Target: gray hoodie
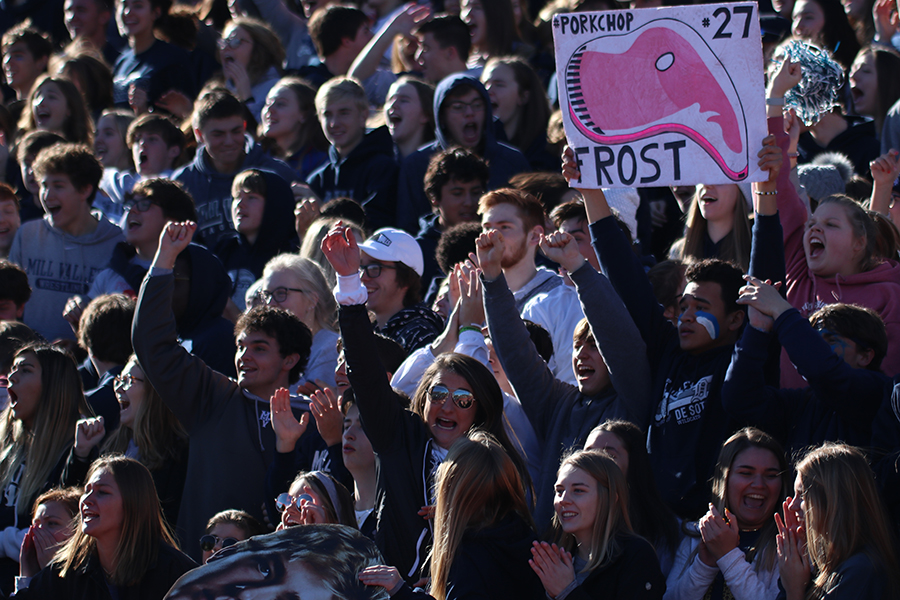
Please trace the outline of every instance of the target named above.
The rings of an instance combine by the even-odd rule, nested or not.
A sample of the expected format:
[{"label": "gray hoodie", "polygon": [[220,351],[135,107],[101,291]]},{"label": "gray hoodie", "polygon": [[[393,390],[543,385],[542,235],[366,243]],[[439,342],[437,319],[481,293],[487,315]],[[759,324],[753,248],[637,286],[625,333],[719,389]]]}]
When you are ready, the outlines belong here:
[{"label": "gray hoodie", "polygon": [[74,333],[62,316],[66,300],[73,295],[86,295],[97,273],[106,268],[116,244],[125,240],[122,231],[95,211],[93,215],[99,219],[96,229],[91,233],[76,237],[65,233],[51,226],[47,215],[42,219],[24,223],[17,232],[10,251],[9,260],[21,266],[27,273],[33,292],[24,314],[24,323],[51,341],[58,338],[74,339]]}]

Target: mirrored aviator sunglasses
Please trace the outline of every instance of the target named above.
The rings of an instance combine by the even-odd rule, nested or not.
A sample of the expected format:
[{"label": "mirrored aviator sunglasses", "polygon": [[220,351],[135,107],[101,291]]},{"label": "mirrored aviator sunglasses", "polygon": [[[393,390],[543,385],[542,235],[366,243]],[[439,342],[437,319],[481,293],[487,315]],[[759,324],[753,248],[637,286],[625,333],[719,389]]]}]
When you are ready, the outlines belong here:
[{"label": "mirrored aviator sunglasses", "polygon": [[447,387],[442,385],[434,385],[429,391],[429,396],[432,402],[436,404],[443,404],[448,397],[452,395],[452,400],[457,407],[464,410],[471,408],[475,401],[473,393],[467,390],[461,389],[457,389],[451,393]]},{"label": "mirrored aviator sunglasses", "polygon": [[301,502],[305,500],[310,503],[314,503],[314,499],[308,494],[300,494],[297,498],[293,498],[286,492],[281,494],[275,499],[276,507],[279,513],[283,512],[293,505],[299,510],[301,507]]}]

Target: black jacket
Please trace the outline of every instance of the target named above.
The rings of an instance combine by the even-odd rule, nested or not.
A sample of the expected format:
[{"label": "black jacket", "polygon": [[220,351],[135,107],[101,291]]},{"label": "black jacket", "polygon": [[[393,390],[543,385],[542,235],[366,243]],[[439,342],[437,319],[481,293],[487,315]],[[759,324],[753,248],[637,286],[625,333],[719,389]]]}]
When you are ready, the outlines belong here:
[{"label": "black jacket", "polygon": [[[87,565],[63,578],[59,578],[59,566],[49,566],[37,574],[32,580],[29,587],[14,595],[15,599],[78,600],[113,600],[98,559],[95,555],[89,560]],[[156,561],[148,570],[140,582],[132,586],[118,589],[118,600],[162,600],[175,582],[181,575],[198,565],[186,555],[167,544],[161,543]]]},{"label": "black jacket", "polygon": [[666,588],[665,578],[661,572],[655,551],[650,543],[635,534],[623,534],[618,538],[622,548],[621,553],[612,563],[591,572],[582,584],[577,587],[567,596],[565,600],[592,600],[601,598],[605,600],[658,600],[662,598]]},{"label": "black jacket", "polygon": [[364,207],[369,228],[373,230],[394,225],[396,210],[396,189],[398,166],[393,153],[393,142],[387,127],[383,126],[367,132],[360,143],[345,157],[341,159],[333,145],[328,150],[329,159],[306,179],[315,193],[324,201],[340,197],[349,197]]},{"label": "black jacket", "polygon": [[514,598],[518,600],[546,600],[541,581],[530,565],[532,543],[538,537],[519,515],[509,514],[495,525],[476,531],[466,531],[454,557],[448,576],[446,600]]},{"label": "black jacket", "polygon": [[431,451],[433,444],[426,424],[420,417],[404,408],[405,402],[391,387],[375,350],[374,334],[365,305],[340,306],[340,323],[349,380],[355,394],[362,424],[376,455],[376,475],[377,479],[376,508],[378,519],[375,541],[388,564],[395,566],[409,583],[419,580],[432,538],[432,523],[417,514],[422,506],[432,504],[429,492],[432,486],[432,473],[435,466]]}]

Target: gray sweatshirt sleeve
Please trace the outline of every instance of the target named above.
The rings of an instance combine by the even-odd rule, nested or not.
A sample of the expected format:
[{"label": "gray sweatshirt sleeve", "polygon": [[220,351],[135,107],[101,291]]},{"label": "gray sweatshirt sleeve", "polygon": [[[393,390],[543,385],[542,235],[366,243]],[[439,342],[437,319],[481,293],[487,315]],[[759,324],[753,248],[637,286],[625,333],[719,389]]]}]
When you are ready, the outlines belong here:
[{"label": "gray sweatshirt sleeve", "polygon": [[547,430],[551,423],[554,412],[575,401],[580,395],[578,388],[556,379],[537,351],[515,306],[515,300],[502,273],[496,280],[488,281],[483,278],[485,312],[490,336],[498,357],[532,425],[541,439],[546,438]]},{"label": "gray sweatshirt sleeve", "polygon": [[646,345],[625,306],[608,279],[585,262],[581,267],[569,275],[575,284],[585,314],[599,350],[610,373],[611,382],[619,400],[632,422],[646,431],[650,421],[653,404],[651,400],[652,381]]}]

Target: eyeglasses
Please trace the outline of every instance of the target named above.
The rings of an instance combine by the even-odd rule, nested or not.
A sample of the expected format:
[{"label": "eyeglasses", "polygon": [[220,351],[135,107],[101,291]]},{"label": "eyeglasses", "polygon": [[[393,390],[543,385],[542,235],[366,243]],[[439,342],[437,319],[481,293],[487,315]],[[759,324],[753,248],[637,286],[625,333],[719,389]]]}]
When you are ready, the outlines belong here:
[{"label": "eyeglasses", "polygon": [[135,382],[144,382],[144,379],[136,378],[129,374],[120,374],[115,377],[114,380],[115,385],[119,387],[124,391],[126,391],[132,387]]},{"label": "eyeglasses", "polygon": [[454,113],[463,114],[470,108],[473,112],[479,112],[485,110],[485,105],[484,100],[478,99],[468,103],[460,101],[452,101],[449,105],[449,110]]},{"label": "eyeglasses", "polygon": [[279,512],[283,512],[293,505],[299,510],[301,507],[301,502],[305,500],[306,501],[314,504],[314,500],[312,496],[308,494],[301,494],[294,498],[288,493],[282,493],[275,499],[276,507]]},{"label": "eyeglasses", "polygon": [[151,206],[155,204],[151,199],[141,197],[140,199],[132,197],[127,199],[123,203],[123,208],[126,213],[134,209],[141,213],[148,211]]},{"label": "eyeglasses", "polygon": [[236,49],[244,43],[249,43],[248,40],[243,39],[236,36],[234,36],[227,38],[218,40],[217,44],[219,49],[223,50],[227,48]]},{"label": "eyeglasses", "polygon": [[359,272],[361,276],[364,275],[371,279],[378,278],[382,272],[382,269],[395,269],[398,267],[391,265],[387,265],[379,263],[372,263],[360,266]]},{"label": "eyeglasses", "polygon": [[[475,401],[473,393],[467,390],[462,389],[458,389],[452,392],[452,399],[455,405],[461,409],[465,410],[471,408]],[[435,385],[428,391],[431,402],[437,404],[443,404],[451,394],[450,390],[446,386],[440,385]]]},{"label": "eyeglasses", "polygon": [[263,303],[268,304],[274,299],[276,302],[281,303],[286,300],[289,292],[306,293],[306,290],[295,288],[279,287],[272,291],[264,290],[259,290],[256,295]]},{"label": "eyeglasses", "polygon": [[239,541],[235,538],[229,537],[222,539],[215,535],[211,534],[207,534],[202,536],[199,541],[201,550],[205,552],[211,552],[218,544],[220,549],[234,545]]}]

